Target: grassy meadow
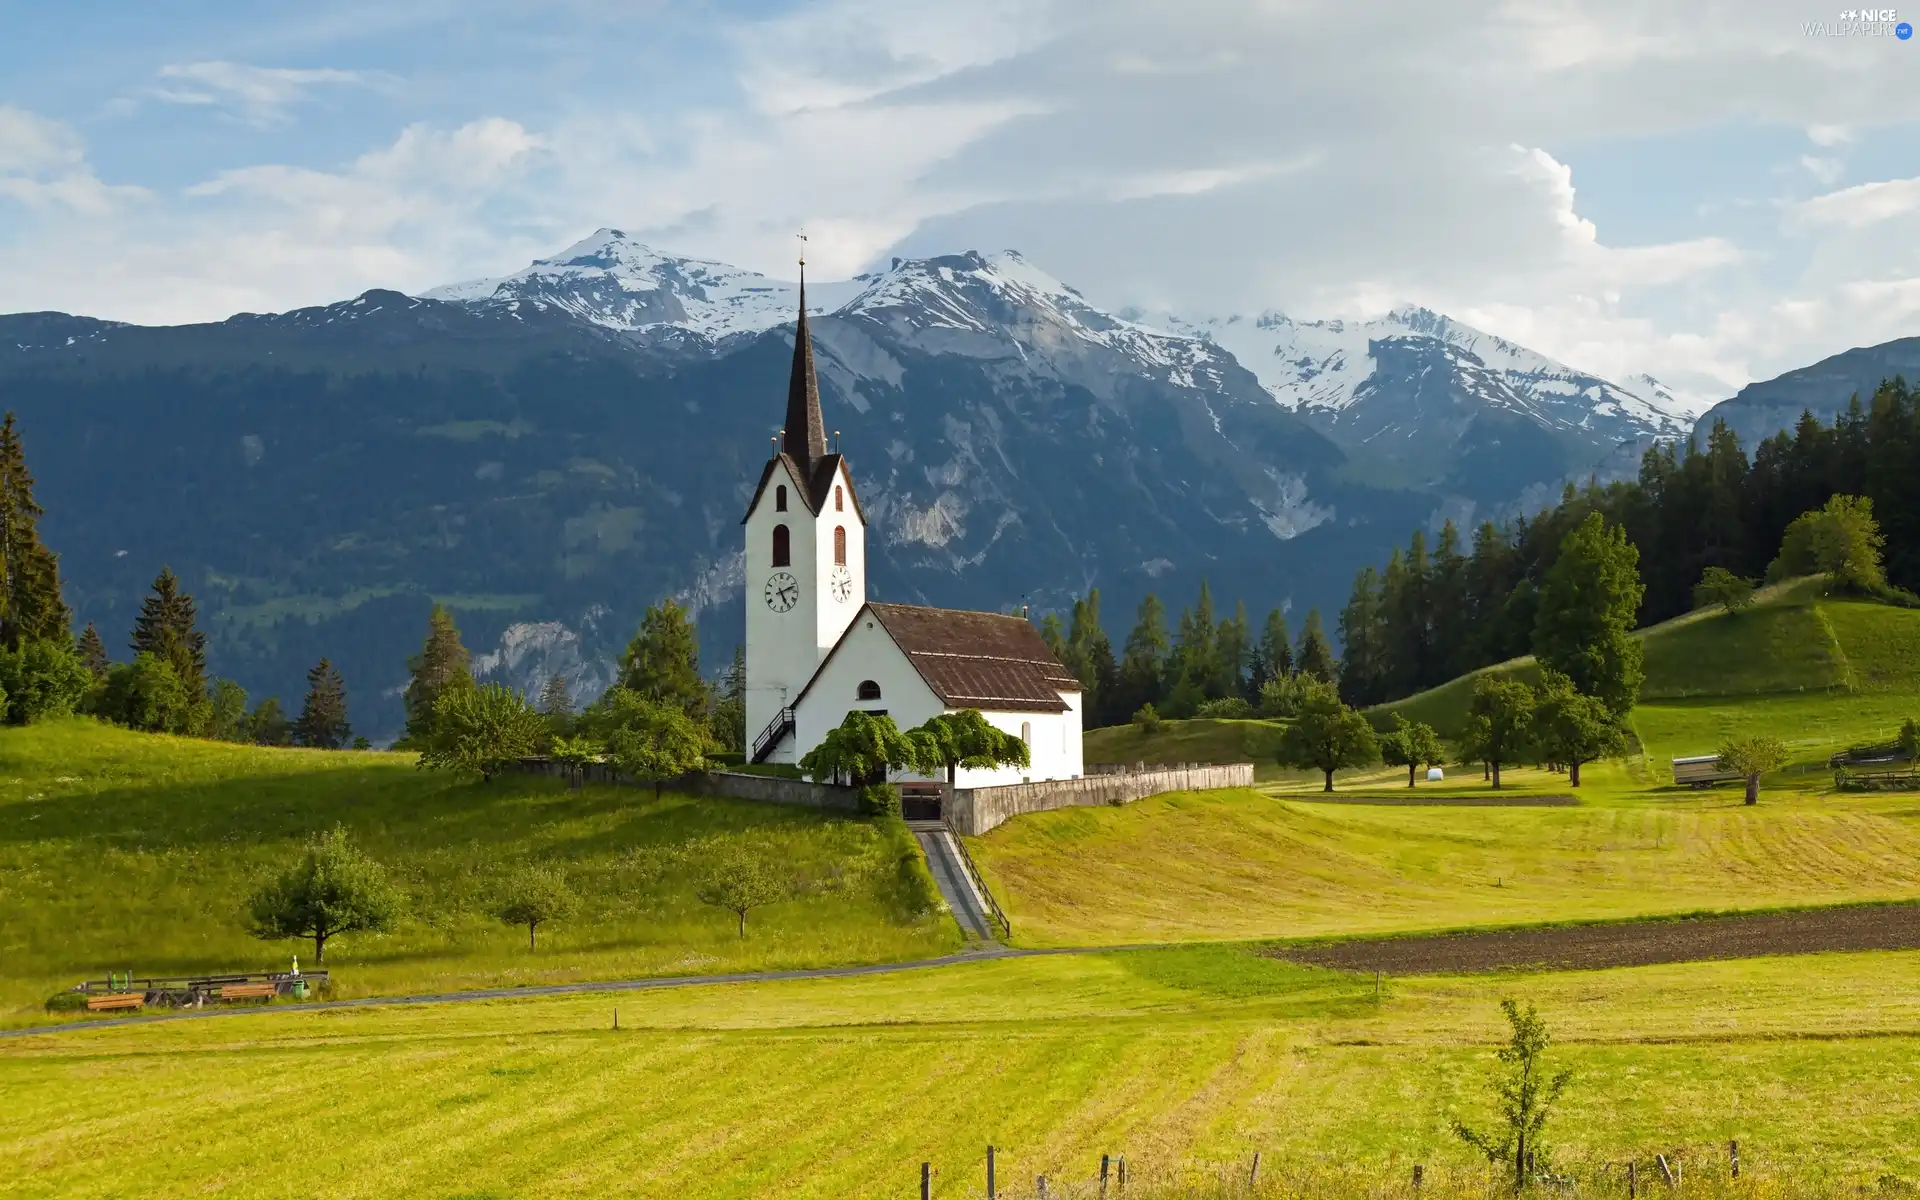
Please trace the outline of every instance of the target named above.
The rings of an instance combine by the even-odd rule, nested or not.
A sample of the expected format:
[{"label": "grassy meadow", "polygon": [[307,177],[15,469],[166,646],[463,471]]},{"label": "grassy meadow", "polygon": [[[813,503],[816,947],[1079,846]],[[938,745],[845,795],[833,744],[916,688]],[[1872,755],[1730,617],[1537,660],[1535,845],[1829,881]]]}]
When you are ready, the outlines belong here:
[{"label": "grassy meadow", "polygon": [[[341,936],[326,949],[338,995],[899,960],[940,954],[961,943],[952,919],[932,906],[916,848],[898,826],[777,806],[602,786],[570,791],[559,780],[509,776],[484,785],[417,770],[409,754],[268,749],[141,734],[79,720],[0,731],[0,1024],[47,1019],[41,1007],[54,991],[114,969],[145,975],[284,967],[294,953],[311,968],[311,943],[258,941],[245,932],[241,908],[261,877],[293,859],[305,838],[338,822],[387,867],[407,895],[406,915],[390,934]],[[702,853],[723,840],[750,843],[812,882],[813,894],[754,912],[743,942],[730,915],[697,903],[693,876]],[[562,864],[583,903],[578,918],[541,929],[539,950],[528,952],[525,928],[501,925],[487,911],[505,874],[530,859]]]},{"label": "grassy meadow", "polygon": [[[1679,1154],[1693,1195],[1909,1194],[1920,1167],[1920,954],[1860,954],[1499,977],[1399,979],[1375,996],[1372,980],[1275,962],[1224,946],[988,961],[866,978],[703,986],[684,990],[383,1008],[295,1011],[27,1036],[0,1042],[0,1083],[10,1119],[0,1127],[0,1176],[11,1195],[76,1197],[122,1190],[252,1195],[539,1197],[603,1194],[679,1197],[909,1195],[930,1160],[937,1197],[981,1195],[984,1146],[996,1145],[1002,1195],[1033,1195],[1033,1177],[1046,1173],[1055,1196],[1091,1195],[1100,1154],[1126,1154],[1137,1196],[1211,1194],[1224,1169],[1241,1178],[1256,1149],[1273,1196],[1292,1175],[1314,1181],[1302,1194],[1402,1194],[1413,1162],[1427,1166],[1430,1195],[1485,1195],[1485,1171],[1448,1132],[1454,1117],[1486,1123],[1501,996],[1537,1003],[1557,1037],[1550,1060],[1577,1073],[1548,1137],[1556,1163],[1623,1192],[1618,1164],[1636,1159],[1645,1187],[1654,1153]],[[1718,1190],[1727,1139],[1742,1144],[1743,1186]]]},{"label": "grassy meadow", "polygon": [[1257,780],[1287,777],[1291,774],[1274,761],[1285,724],[1271,720],[1201,718],[1164,722],[1161,733],[1149,736],[1130,724],[1089,730],[1083,737],[1084,762],[1103,763],[1170,765],[1186,762],[1209,763],[1254,762]]}]

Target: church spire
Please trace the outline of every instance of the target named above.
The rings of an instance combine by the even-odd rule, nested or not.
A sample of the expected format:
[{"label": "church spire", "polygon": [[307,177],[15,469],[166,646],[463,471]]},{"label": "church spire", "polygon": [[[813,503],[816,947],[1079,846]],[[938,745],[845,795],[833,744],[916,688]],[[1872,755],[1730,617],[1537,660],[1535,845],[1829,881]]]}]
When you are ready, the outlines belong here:
[{"label": "church spire", "polygon": [[804,286],[804,247],[800,262],[799,314],[791,372],[782,450],[809,469],[827,453],[824,426],[807,317]]}]

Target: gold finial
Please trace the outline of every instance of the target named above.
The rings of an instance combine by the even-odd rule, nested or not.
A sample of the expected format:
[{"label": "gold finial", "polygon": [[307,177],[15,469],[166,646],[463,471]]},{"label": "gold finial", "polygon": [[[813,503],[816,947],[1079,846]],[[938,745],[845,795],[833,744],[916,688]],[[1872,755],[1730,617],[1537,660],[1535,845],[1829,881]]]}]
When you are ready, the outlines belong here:
[{"label": "gold finial", "polygon": [[798,261],[800,266],[804,268],[805,262],[805,250],[808,237],[803,230],[795,235],[802,244]]}]

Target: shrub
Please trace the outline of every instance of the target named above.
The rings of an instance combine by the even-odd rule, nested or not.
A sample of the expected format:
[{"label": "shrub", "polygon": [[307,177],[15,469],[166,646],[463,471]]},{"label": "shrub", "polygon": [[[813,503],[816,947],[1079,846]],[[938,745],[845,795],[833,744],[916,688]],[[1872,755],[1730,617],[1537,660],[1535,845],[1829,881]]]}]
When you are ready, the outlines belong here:
[{"label": "shrub", "polygon": [[1226,719],[1246,719],[1255,715],[1253,707],[1247,700],[1237,696],[1209,700],[1196,707],[1195,716],[1203,718]]},{"label": "shrub", "polygon": [[0,689],[4,690],[5,715],[9,723],[19,724],[71,714],[80,705],[94,684],[94,677],[68,640],[34,640],[25,642],[18,650],[0,653]]},{"label": "shrub", "polygon": [[62,991],[49,998],[44,1006],[47,1013],[70,1013],[87,1011],[86,996],[82,993],[71,991]]},{"label": "shrub", "polygon": [[1301,675],[1283,675],[1267,681],[1261,688],[1260,715],[1272,718],[1290,718],[1296,715],[1307,688],[1313,677]]},{"label": "shrub", "polygon": [[886,783],[877,783],[864,786],[858,792],[859,811],[864,815],[878,817],[899,816],[902,812],[900,792],[897,787]]},{"label": "shrub", "polygon": [[1161,732],[1163,725],[1162,719],[1152,703],[1148,702],[1135,712],[1131,722],[1143,733],[1149,735],[1156,735]]}]

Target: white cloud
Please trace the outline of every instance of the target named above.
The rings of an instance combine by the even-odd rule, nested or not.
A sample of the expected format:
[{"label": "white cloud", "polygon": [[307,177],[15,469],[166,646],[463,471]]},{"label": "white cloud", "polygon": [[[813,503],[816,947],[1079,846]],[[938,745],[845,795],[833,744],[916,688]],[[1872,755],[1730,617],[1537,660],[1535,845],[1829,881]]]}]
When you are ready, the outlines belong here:
[{"label": "white cloud", "polygon": [[81,138],[68,126],[14,106],[0,105],[0,199],[14,201],[32,210],[62,210],[98,217],[112,212],[122,204],[144,198],[146,191],[133,186],[110,187],[100,181],[88,164]]},{"label": "white cloud", "polygon": [[269,68],[224,61],[204,61],[162,66],[158,76],[172,82],[155,87],[152,97],[169,103],[230,107],[255,124],[272,124],[286,119],[286,109],[317,87],[325,85],[365,85],[371,78],[362,72],[329,68]]},{"label": "white cloud", "polygon": [[1920,211],[1920,177],[1865,183],[1809,199],[1795,206],[1792,213],[1802,223],[1813,225],[1836,225],[1861,226]]}]

